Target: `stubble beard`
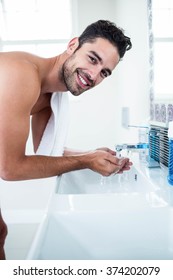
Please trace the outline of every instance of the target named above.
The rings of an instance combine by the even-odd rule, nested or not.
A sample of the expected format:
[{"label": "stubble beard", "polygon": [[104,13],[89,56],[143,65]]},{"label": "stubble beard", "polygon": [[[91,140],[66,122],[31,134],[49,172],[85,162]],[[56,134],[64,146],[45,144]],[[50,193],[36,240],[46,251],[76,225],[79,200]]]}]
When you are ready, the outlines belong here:
[{"label": "stubble beard", "polygon": [[[65,85],[68,91],[69,91],[73,94],[72,95],[76,96],[80,95],[83,91],[77,84],[76,82],[77,70],[78,69],[75,69],[74,65],[70,63],[72,59],[73,58],[68,58],[64,63],[62,69],[61,78],[62,76],[62,81]],[[74,69],[76,70],[73,70]]]},{"label": "stubble beard", "polygon": [[[93,81],[91,79],[90,84],[90,86],[85,87],[87,88],[82,88],[77,82],[79,73],[80,74],[83,73],[83,75],[87,75],[87,74],[83,72],[82,68],[76,68],[74,61],[75,61],[75,55],[74,53],[71,57],[67,58],[62,67],[61,75],[62,79],[62,81],[65,85],[68,91],[69,91],[75,96],[79,96],[79,95],[95,86]],[[87,77],[88,80],[91,78]]]}]

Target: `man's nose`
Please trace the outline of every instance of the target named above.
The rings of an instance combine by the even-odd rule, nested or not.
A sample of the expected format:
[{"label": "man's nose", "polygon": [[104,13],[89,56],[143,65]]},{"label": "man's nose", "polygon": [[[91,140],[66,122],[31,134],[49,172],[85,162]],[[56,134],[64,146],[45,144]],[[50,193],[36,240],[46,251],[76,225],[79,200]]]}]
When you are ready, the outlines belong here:
[{"label": "man's nose", "polygon": [[90,79],[96,83],[96,82],[101,76],[100,75],[101,71],[101,67],[97,66],[93,67],[91,70],[90,68],[89,75]]}]

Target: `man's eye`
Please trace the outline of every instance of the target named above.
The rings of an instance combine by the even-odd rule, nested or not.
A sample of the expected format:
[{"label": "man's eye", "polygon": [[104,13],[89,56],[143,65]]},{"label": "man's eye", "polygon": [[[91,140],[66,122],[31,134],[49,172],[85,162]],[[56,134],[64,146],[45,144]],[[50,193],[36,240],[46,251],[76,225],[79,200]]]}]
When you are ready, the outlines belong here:
[{"label": "man's eye", "polygon": [[96,58],[95,58],[91,56],[89,56],[90,61],[95,64],[97,62]]},{"label": "man's eye", "polygon": [[105,78],[109,76],[108,75],[107,71],[103,71],[101,72],[103,77]]}]

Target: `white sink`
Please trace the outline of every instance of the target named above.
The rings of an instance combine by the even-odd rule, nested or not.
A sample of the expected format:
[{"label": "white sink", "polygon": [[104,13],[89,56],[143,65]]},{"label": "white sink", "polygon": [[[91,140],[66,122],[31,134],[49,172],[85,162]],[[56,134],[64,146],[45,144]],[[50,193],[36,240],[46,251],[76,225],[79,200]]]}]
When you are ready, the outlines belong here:
[{"label": "white sink", "polygon": [[101,176],[101,175],[90,170],[83,170],[70,172],[58,178],[57,183],[57,190],[56,190],[58,194],[78,194],[111,193],[123,193],[121,192],[129,193],[133,192],[142,193],[146,193],[147,191],[151,191],[155,189],[155,186],[148,181],[143,174],[138,171],[133,165],[130,172],[125,172],[121,174],[112,175],[108,177]]},{"label": "white sink", "polygon": [[[146,176],[133,167],[131,171],[120,175],[103,178],[100,175],[88,170],[72,172],[64,175],[58,179],[56,189],[51,201],[48,213],[37,234],[27,258],[30,259],[59,259],[63,260],[67,259],[71,260],[82,259],[152,259],[173,259],[173,220],[172,195],[173,189],[149,182]],[[153,174],[157,173],[156,169]]]}]

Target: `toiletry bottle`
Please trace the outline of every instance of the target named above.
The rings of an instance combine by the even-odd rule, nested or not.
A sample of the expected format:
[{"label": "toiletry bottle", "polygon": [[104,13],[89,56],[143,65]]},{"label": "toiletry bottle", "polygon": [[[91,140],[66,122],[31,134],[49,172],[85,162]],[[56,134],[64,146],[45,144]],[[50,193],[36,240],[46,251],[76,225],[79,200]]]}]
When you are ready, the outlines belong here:
[{"label": "toiletry bottle", "polygon": [[168,170],[168,180],[169,184],[173,185],[173,121],[169,122],[168,134],[169,142],[169,155]]}]

